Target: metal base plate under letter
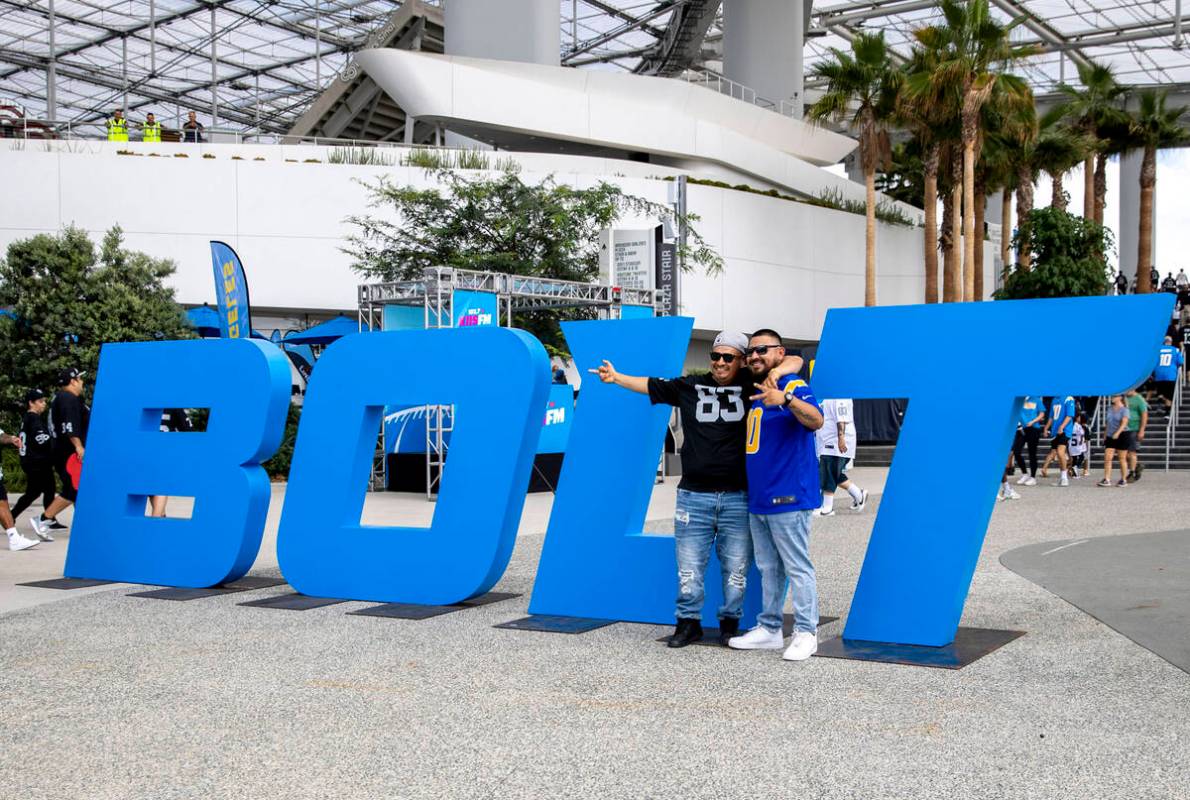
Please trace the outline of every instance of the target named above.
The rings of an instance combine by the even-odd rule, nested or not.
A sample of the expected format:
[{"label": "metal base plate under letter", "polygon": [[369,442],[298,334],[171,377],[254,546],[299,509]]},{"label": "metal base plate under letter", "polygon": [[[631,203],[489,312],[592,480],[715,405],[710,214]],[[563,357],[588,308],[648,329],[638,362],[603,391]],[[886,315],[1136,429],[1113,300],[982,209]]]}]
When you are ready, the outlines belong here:
[{"label": "metal base plate under letter", "polygon": [[821,657],[869,661],[958,670],[1024,635],[1023,631],[1002,630],[960,627],[953,643],[940,647],[936,647],[856,640],[847,640],[840,637],[820,643],[816,656]]},{"label": "metal base plate under letter", "polygon": [[237,605],[244,606],[303,611],[345,602],[343,599],[315,597],[294,593],[280,595],[241,603]]},{"label": "metal base plate under letter", "polygon": [[532,615],[527,617],[496,625],[492,627],[505,629],[570,634],[578,634],[587,632],[610,625],[615,624],[616,620],[597,619],[550,615]]},{"label": "metal base plate under letter", "polygon": [[16,585],[38,588],[44,588],[66,590],[86,588],[114,583],[113,581],[64,577],[60,578],[21,583]]}]

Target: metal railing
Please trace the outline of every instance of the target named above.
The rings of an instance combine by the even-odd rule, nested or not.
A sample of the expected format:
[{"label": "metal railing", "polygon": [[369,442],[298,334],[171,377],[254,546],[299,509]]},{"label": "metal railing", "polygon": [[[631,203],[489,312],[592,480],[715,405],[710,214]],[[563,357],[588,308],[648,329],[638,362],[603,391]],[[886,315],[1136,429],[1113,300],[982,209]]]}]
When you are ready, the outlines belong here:
[{"label": "metal railing", "polygon": [[754,89],[712,71],[701,69],[687,69],[680,78],[687,82],[774,112],[786,117],[800,118],[800,109],[795,99],[785,99],[777,101],[758,95]]},{"label": "metal railing", "polygon": [[[246,144],[402,148],[432,148],[445,149],[437,145],[423,144],[410,145],[394,141],[365,140],[319,136],[298,136],[254,129],[236,129],[205,126],[200,132],[202,139],[198,144]],[[43,141],[79,140],[84,141],[108,141],[106,122],[73,122],[69,120],[47,120],[19,117],[5,117],[0,114],[0,139]],[[196,143],[184,140],[181,125],[171,127],[162,122],[163,143]],[[129,143],[140,143],[142,125],[142,120],[128,120]]]},{"label": "metal railing", "polygon": [[1165,472],[1170,471],[1171,455],[1177,430],[1183,389],[1183,376],[1184,368],[1179,368],[1175,385],[1172,404],[1167,421],[1167,429],[1165,443]]}]

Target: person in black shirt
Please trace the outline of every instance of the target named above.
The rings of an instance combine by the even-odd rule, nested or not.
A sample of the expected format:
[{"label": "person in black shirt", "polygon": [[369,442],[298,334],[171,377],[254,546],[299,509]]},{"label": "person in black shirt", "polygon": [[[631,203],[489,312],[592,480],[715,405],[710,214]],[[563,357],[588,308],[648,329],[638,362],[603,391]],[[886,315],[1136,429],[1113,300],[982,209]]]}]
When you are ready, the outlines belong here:
[{"label": "person in black shirt", "polygon": [[[637,377],[619,374],[608,360],[595,371],[602,380],[648,396],[651,403],[678,406],[685,438],[681,451],[682,477],[679,483],[675,513],[675,548],[678,570],[677,626],[667,645],[681,648],[702,638],[701,616],[704,599],[704,577],[713,543],[716,548],[722,572],[724,603],[719,612],[721,645],[738,632],[748,572],[752,557],[747,500],[745,457],[746,421],[753,379],[749,369],[741,370],[748,339],[743,333],[722,332],[716,337],[710,352],[710,374],[684,376],[671,379]],[[784,375],[799,371],[803,359],[791,355],[779,368]]]},{"label": "person in black shirt", "polygon": [[35,529],[44,532],[56,521],[57,515],[71,505],[77,497],[77,490],[67,465],[76,456],[81,467],[85,452],[85,441],[89,422],[90,410],[82,397],[84,372],[72,368],[63,370],[59,376],[59,390],[55,395],[51,404],[49,420],[50,431],[53,437],[53,465],[62,485],[60,494],[39,518],[35,517],[33,523]]},{"label": "person in black shirt", "polygon": [[[20,535],[15,527],[15,520],[10,511],[2,466],[0,466],[0,527],[6,532],[9,550],[16,551],[28,549],[38,545],[38,541],[28,539]],[[19,437],[10,435],[0,429],[0,445],[11,445],[20,448],[22,443]]]},{"label": "person in black shirt", "polygon": [[[179,408],[163,410],[159,430],[163,432],[193,432],[193,425],[186,410]],[[151,517],[165,517],[166,505],[168,500],[168,496],[150,496]]]},{"label": "person in black shirt", "polygon": [[[43,504],[43,511],[50,508],[56,493],[56,483],[54,474],[52,437],[43,415],[47,407],[46,395],[41,389],[30,389],[26,395],[27,411],[23,419],[21,431],[20,462],[26,477],[26,490],[13,507],[11,512],[15,520],[40,496]],[[54,541],[50,530],[66,528],[55,521],[43,525],[39,519],[31,523],[36,536],[43,541]]]}]

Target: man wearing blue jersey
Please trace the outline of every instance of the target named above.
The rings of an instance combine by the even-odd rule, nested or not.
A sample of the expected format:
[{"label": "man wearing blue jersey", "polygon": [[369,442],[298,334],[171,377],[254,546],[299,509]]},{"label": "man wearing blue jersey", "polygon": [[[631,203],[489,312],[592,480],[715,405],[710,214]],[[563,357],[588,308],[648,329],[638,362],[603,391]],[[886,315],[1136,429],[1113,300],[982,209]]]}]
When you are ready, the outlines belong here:
[{"label": "man wearing blue jersey", "polygon": [[769,328],[752,334],[746,356],[757,388],[747,419],[746,462],[749,490],[749,517],[755,562],[762,580],[762,608],[756,628],[728,641],[733,649],[778,649],[784,647],[783,610],[788,583],[792,583],[794,626],[792,641],[783,657],[787,660],[806,660],[816,651],[818,612],[815,572],[808,552],[811,514],[822,504],[814,434],[824,423],[822,412],[807,384],[795,375],[779,378],[775,387],[764,385],[767,376],[786,356],[779,334]]},{"label": "man wearing blue jersey", "polygon": [[1053,435],[1051,442],[1052,453],[1055,453],[1061,470],[1059,481],[1052,485],[1066,487],[1069,483],[1069,461],[1067,453],[1067,446],[1073,432],[1074,420],[1076,412],[1075,402],[1072,396],[1055,396],[1052,400],[1050,406],[1050,417],[1046,424],[1043,436],[1049,436],[1052,429]]},{"label": "man wearing blue jersey", "polygon": [[1167,411],[1172,410],[1172,403],[1179,369],[1183,363],[1183,355],[1179,348],[1173,345],[1172,337],[1166,336],[1159,351],[1156,365],[1152,374],[1152,388],[1145,398],[1147,402],[1151,402],[1152,390],[1156,390],[1166,406]]}]

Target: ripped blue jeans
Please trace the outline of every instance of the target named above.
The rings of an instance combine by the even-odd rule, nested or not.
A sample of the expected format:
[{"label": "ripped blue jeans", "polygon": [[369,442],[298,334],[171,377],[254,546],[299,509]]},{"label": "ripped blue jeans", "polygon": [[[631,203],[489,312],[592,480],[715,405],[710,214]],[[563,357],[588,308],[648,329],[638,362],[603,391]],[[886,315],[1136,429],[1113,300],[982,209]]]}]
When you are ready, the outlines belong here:
[{"label": "ripped blue jeans", "polygon": [[749,528],[749,518],[746,492],[695,492],[678,489],[674,526],[679,585],[676,617],[700,620],[704,601],[704,580],[712,545],[715,545],[722,572],[724,602],[718,613],[719,618],[738,618],[742,615],[747,573],[752,557],[752,545]]}]

